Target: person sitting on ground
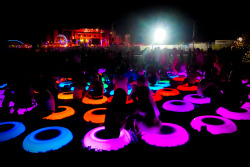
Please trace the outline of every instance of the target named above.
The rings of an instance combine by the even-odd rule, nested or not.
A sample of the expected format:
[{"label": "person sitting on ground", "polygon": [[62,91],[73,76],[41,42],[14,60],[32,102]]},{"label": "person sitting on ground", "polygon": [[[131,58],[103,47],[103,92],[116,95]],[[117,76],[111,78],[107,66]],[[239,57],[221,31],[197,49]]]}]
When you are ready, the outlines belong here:
[{"label": "person sitting on ground", "polygon": [[[92,76],[92,80],[90,85],[88,89],[84,95],[84,97],[87,97],[91,99],[102,99],[104,95],[104,86],[102,82],[99,78],[99,75],[96,74]],[[93,90],[93,91],[90,90],[94,89]]]},{"label": "person sitting on ground", "polygon": [[34,91],[32,86],[31,81],[28,76],[24,75],[19,75],[21,76],[17,76],[17,81],[15,82],[14,91],[14,113],[17,113],[18,109],[21,108],[28,108],[33,106],[34,98]]},{"label": "person sitting on ground", "polygon": [[197,72],[197,69],[193,66],[189,66],[187,69],[187,78],[184,79],[183,84],[189,83],[188,84],[188,86],[192,86],[196,84],[197,78],[197,77],[201,77],[201,74]]},{"label": "person sitting on ground", "polygon": [[113,82],[114,86],[113,87],[114,91],[119,88],[120,88],[124,89],[127,94],[128,94],[128,78],[124,76],[123,77],[123,73],[124,72],[120,71],[116,74],[118,75],[113,78]]},{"label": "person sitting on ground", "polygon": [[157,82],[158,81],[160,80],[160,77],[157,71],[155,66],[149,66],[147,69],[147,80],[149,81],[149,85],[152,86],[154,86]]},{"label": "person sitting on ground", "polygon": [[135,103],[135,113],[134,111],[135,119],[135,124],[137,127],[139,131],[143,131],[147,133],[158,133],[161,127],[161,122],[156,115],[155,109],[151,99],[150,98],[150,93],[151,95],[149,88],[146,86],[141,86],[137,88],[137,99],[138,99]]},{"label": "person sitting on ground", "polygon": [[127,95],[124,89],[120,88],[117,88],[114,93],[114,95],[112,101],[108,105],[105,116],[105,124],[104,122],[105,128],[105,134],[107,138],[118,138],[120,135],[120,131],[125,127],[127,120],[128,116],[129,116],[127,107],[126,103],[127,97]]},{"label": "person sitting on ground", "polygon": [[81,73],[80,73],[76,75],[74,79],[73,77],[73,83],[74,87],[73,94],[73,99],[77,101],[81,101],[83,97],[83,95],[86,90],[85,91],[86,84],[86,80],[83,74]]},{"label": "person sitting on ground", "polygon": [[39,93],[39,98],[38,105],[40,109],[40,113],[43,117],[55,112],[58,108],[58,94],[56,80],[57,82],[57,77],[56,77],[49,75],[44,75],[46,76],[41,76],[41,79]]}]

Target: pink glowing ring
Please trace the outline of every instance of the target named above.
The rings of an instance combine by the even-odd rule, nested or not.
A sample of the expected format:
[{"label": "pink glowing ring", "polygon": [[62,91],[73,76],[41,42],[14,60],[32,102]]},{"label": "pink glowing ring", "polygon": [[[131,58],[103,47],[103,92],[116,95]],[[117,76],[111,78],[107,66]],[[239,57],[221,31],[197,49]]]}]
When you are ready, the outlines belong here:
[{"label": "pink glowing ring", "polygon": [[226,118],[221,117],[219,116],[205,115],[203,116],[199,116],[195,118],[191,121],[191,127],[199,132],[201,131],[201,127],[204,126],[206,126],[208,132],[209,132],[214,135],[226,133],[232,133],[237,131],[237,127],[234,122]]},{"label": "pink glowing ring", "polygon": [[142,140],[151,145],[154,145],[158,147],[173,147],[182,145],[186,143],[189,139],[189,135],[187,131],[182,127],[178,125],[170,123],[162,123],[162,125],[161,129],[159,133],[152,134],[142,132]]},{"label": "pink glowing ring", "polygon": [[167,101],[162,105],[163,109],[168,110],[166,111],[181,112],[189,112],[193,110],[194,110],[194,105],[190,102],[182,100],[170,100],[168,101]]},{"label": "pink glowing ring", "polygon": [[210,103],[211,99],[212,98],[207,97],[203,97],[196,94],[189,94],[185,96],[184,96],[183,100],[186,101],[188,101],[195,104],[206,104]]},{"label": "pink glowing ring", "polygon": [[250,103],[248,102],[246,102],[241,108],[244,110],[240,110],[239,108],[238,112],[229,111],[229,110],[223,107],[218,108],[215,112],[223,117],[235,120],[250,120]]},{"label": "pink glowing ring", "polygon": [[123,148],[131,142],[131,137],[127,130],[123,129],[120,133],[120,134],[119,138],[103,139],[96,136],[97,133],[104,130],[106,128],[103,126],[99,127],[98,127],[91,130],[86,134],[82,140],[82,144],[84,148],[88,148],[93,149],[97,151],[101,151],[103,150],[107,151],[116,150]]}]

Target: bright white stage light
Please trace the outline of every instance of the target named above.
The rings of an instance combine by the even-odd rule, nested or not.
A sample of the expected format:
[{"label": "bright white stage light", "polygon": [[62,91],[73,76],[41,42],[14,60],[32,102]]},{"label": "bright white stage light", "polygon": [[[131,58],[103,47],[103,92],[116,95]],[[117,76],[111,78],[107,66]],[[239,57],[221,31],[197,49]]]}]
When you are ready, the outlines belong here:
[{"label": "bright white stage light", "polygon": [[154,42],[159,43],[161,43],[165,40],[166,36],[166,32],[163,28],[160,28],[156,29],[156,30],[154,34]]}]

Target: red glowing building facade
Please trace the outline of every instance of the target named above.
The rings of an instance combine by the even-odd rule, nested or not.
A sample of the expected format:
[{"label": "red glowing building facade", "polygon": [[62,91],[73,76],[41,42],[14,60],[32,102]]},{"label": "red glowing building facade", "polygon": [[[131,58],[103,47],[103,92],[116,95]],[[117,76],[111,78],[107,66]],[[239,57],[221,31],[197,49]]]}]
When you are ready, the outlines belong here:
[{"label": "red glowing building facade", "polygon": [[66,36],[69,42],[69,46],[73,47],[76,46],[82,46],[80,45],[87,46],[102,46],[104,47],[110,45],[112,42],[112,31],[99,29],[97,27],[96,29],[90,28],[84,28],[80,29],[75,29],[69,30],[63,29],[62,34]]},{"label": "red glowing building facade", "polygon": [[128,34],[125,35],[124,42],[122,40],[121,36],[116,34],[115,32],[111,30],[107,30],[96,28],[83,28],[79,29],[63,29],[59,34],[58,30],[54,30],[52,36],[48,34],[46,36],[46,42],[42,44],[42,48],[48,48],[69,47],[75,47],[79,46],[94,47],[98,46],[100,47],[104,47],[108,46],[112,44],[121,45],[130,45],[130,35]]}]

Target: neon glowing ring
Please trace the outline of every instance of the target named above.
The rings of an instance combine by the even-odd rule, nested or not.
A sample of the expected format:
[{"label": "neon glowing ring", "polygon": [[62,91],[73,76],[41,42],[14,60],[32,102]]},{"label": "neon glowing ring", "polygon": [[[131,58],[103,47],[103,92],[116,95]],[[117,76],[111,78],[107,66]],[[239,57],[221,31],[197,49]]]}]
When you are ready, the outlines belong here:
[{"label": "neon glowing ring", "polygon": [[94,108],[96,109],[92,109],[88,111],[84,114],[83,118],[86,122],[99,123],[104,123],[105,121],[105,113],[101,114],[94,114],[95,111],[101,111],[99,110],[104,111],[102,110],[106,111],[108,109],[106,108]]},{"label": "neon glowing ring", "polygon": [[[35,153],[44,153],[50,151],[57,150],[66,145],[73,139],[73,136],[70,130],[66,128],[58,126],[50,126],[52,127],[47,127],[36,130],[32,132],[28,135],[25,138],[22,145],[24,150],[28,152]],[[57,136],[50,139],[38,139],[37,137],[38,135],[47,131],[58,131],[59,133]]]},{"label": "neon glowing ring", "polygon": [[[109,94],[112,96],[114,95],[114,90],[111,90]],[[128,89],[128,95],[130,95],[132,91],[132,89]]]},{"label": "neon glowing ring", "polygon": [[196,94],[189,94],[183,97],[184,102],[185,101],[188,101],[195,104],[206,104],[210,103],[211,99],[212,98],[207,97],[203,97]]},{"label": "neon glowing ring", "polygon": [[193,110],[194,110],[194,105],[190,102],[182,100],[170,100],[168,101],[167,101],[162,105],[163,109],[168,110],[166,111],[181,112],[189,112]]},{"label": "neon glowing ring", "polygon": [[250,103],[248,102],[247,102],[240,108],[244,109],[243,111],[245,112],[238,112],[228,111],[230,110],[223,108],[225,107],[221,107],[216,110],[216,113],[222,116],[223,117],[235,120],[250,120]]},{"label": "neon glowing ring", "polygon": [[156,93],[163,96],[175,96],[180,94],[180,92],[178,90],[170,88],[162,88],[164,89],[159,89]]},{"label": "neon glowing ring", "polygon": [[176,77],[180,77],[178,76],[180,75],[168,74],[168,77],[172,79]]},{"label": "neon glowing ring", "polygon": [[[219,116],[205,115],[203,116],[199,116],[195,118],[191,121],[191,127],[199,132],[201,131],[201,127],[204,126],[208,127],[207,128],[207,131],[214,135],[226,133],[232,133],[237,131],[237,127],[234,122],[226,118],[221,117]],[[214,121],[213,122],[212,124],[210,121]]]},{"label": "neon glowing ring", "polygon": [[19,122],[11,121],[7,122],[0,122],[0,126],[8,125],[12,125],[13,127],[10,128],[12,129],[8,129],[7,131],[0,132],[0,142],[6,141],[16,137],[23,133],[25,130],[26,129],[23,123]]},{"label": "neon glowing ring", "polygon": [[173,78],[174,81],[184,81],[186,77],[182,77],[181,76]]},{"label": "neon glowing ring", "polygon": [[108,99],[107,99],[106,95],[105,97],[104,95],[102,99],[91,99],[87,97],[85,97],[82,99],[82,103],[87,104],[97,105],[106,103]]},{"label": "neon glowing ring", "polygon": [[160,84],[156,84],[153,86],[149,86],[149,89],[152,90],[157,90],[165,88],[164,87],[164,86]]},{"label": "neon glowing ring", "polygon": [[[186,143],[189,139],[189,135],[187,131],[182,127],[178,125],[170,123],[162,123],[162,127],[159,133],[148,134],[144,132],[142,132],[142,140],[151,145],[154,145],[160,147],[173,147],[182,145]],[[166,132],[164,133],[163,131],[165,130]]]},{"label": "neon glowing ring", "polygon": [[197,86],[188,86],[180,85],[176,87],[178,88],[176,89],[183,91],[197,91]]},{"label": "neon glowing ring", "polygon": [[156,84],[154,85],[161,86],[164,88],[165,87],[169,87],[170,85],[170,81],[166,80],[162,80],[164,81],[160,81]]},{"label": "neon glowing ring", "polygon": [[97,133],[104,130],[106,128],[103,126],[99,127],[98,127],[91,130],[86,134],[82,140],[82,144],[84,148],[89,147],[90,149],[101,150],[109,151],[113,150],[117,150],[122,148],[127,145],[131,142],[131,137],[127,130],[123,129],[120,133],[120,134],[119,138],[103,139],[96,136]]},{"label": "neon glowing ring", "polygon": [[66,86],[71,87],[69,86],[73,83],[70,81],[64,81],[66,82],[61,82],[58,86],[62,88]]},{"label": "neon glowing ring", "polygon": [[162,100],[162,96],[156,93],[152,93],[152,94],[154,101],[158,101]]},{"label": "neon glowing ring", "polygon": [[[133,99],[128,100],[129,96],[127,96],[126,104],[129,104],[133,102]],[[113,96],[110,96],[107,101],[109,102],[107,103],[111,103],[111,102],[113,98]]]},{"label": "neon glowing ring", "polygon": [[64,100],[68,100],[73,99],[73,93],[71,92],[63,92],[58,94],[58,99]]},{"label": "neon glowing ring", "polygon": [[55,112],[48,116],[43,118],[43,119],[52,120],[60,120],[64,118],[69,117],[75,114],[75,110],[71,107],[67,106],[58,106],[58,108],[63,108],[67,109],[61,112]]}]

